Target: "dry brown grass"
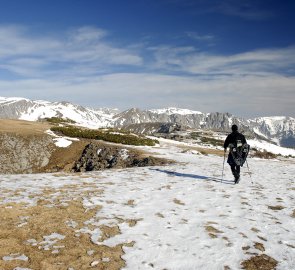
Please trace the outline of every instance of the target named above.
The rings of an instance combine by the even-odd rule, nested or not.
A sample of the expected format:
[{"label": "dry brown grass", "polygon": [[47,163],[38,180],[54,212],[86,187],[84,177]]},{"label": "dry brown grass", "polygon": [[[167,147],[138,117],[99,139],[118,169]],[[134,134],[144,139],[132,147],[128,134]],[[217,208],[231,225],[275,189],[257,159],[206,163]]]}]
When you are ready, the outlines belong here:
[{"label": "dry brown grass", "polygon": [[267,242],[268,240],[265,238],[261,236],[257,235],[258,238],[263,241]]},{"label": "dry brown grass", "polygon": [[[90,224],[85,226],[85,222],[95,217],[97,212],[102,207],[98,206],[86,210],[83,206],[81,198],[87,194],[94,193],[99,196],[102,191],[89,185],[89,190],[81,192],[80,197],[72,199],[71,193],[75,192],[80,186],[70,185],[57,190],[49,188],[45,189],[42,195],[42,200],[38,200],[37,204],[33,206],[17,203],[4,204],[0,205],[0,214],[1,218],[0,229],[0,258],[14,254],[24,255],[28,257],[28,261],[14,260],[8,261],[0,260],[0,270],[9,270],[18,267],[46,270],[63,270],[71,267],[75,269],[92,269],[91,263],[97,262],[96,269],[121,269],[126,263],[120,258],[124,253],[122,247],[134,245],[132,243],[123,243],[114,247],[110,247],[103,245],[97,245],[92,242],[89,233],[78,230],[86,227],[90,230],[97,228]],[[108,226],[102,225],[98,227],[102,233],[99,241],[103,241],[120,233],[119,226]],[[47,246],[44,242],[44,237],[54,233],[58,233],[66,238],[57,240],[54,244]],[[137,220],[122,220],[119,222],[128,222],[130,227],[136,224]],[[110,260],[102,260],[107,257]],[[53,194],[60,194],[57,196]]]},{"label": "dry brown grass", "polygon": [[178,148],[183,149],[183,151],[195,150],[199,152],[204,155],[208,155],[209,154],[213,155],[222,156],[224,155],[224,151],[222,150],[214,149],[199,147],[194,146],[190,147],[182,145],[177,145]]},{"label": "dry brown grass", "polygon": [[241,263],[242,269],[251,270],[275,270],[278,262],[274,259],[268,256],[269,255],[261,254],[263,255],[258,255],[254,256],[249,259],[244,261]]},{"label": "dry brown grass", "polygon": [[209,221],[209,224],[208,222],[206,226],[205,224],[205,229],[210,237],[213,238],[213,239],[219,237],[216,235],[223,233],[223,232],[210,225],[211,224]]},{"label": "dry brown grass", "polygon": [[265,251],[264,245],[261,243],[255,242],[254,245],[255,248],[263,252]]},{"label": "dry brown grass", "polygon": [[79,141],[73,141],[73,142],[69,147],[65,148],[59,148],[57,147],[55,151],[52,154],[50,158],[49,162],[47,166],[43,168],[40,168],[40,172],[55,172],[62,171],[69,172],[71,171],[73,167],[75,162],[80,158],[85,147],[85,146],[90,142],[86,140],[83,140]]},{"label": "dry brown grass", "polygon": [[175,204],[182,205],[182,206],[186,204],[181,201],[175,198],[173,201]]},{"label": "dry brown grass", "polygon": [[274,159],[278,157],[279,155],[274,154],[265,150],[263,151],[255,150],[251,152],[251,156],[254,157],[260,158],[263,159]]},{"label": "dry brown grass", "polygon": [[1,119],[0,120],[0,132],[5,133],[12,133],[22,135],[36,135],[41,134],[43,135],[46,130],[50,129],[51,125],[47,123],[43,122],[34,122],[21,120]]},{"label": "dry brown grass", "polygon": [[125,205],[132,206],[136,205],[133,203],[136,201],[132,200],[128,200],[126,204]]},{"label": "dry brown grass", "polygon": [[277,211],[284,209],[286,207],[279,205],[275,205],[277,206],[268,206],[268,208],[272,210]]},{"label": "dry brown grass", "polygon": [[164,218],[164,215],[160,213],[156,213],[156,217],[157,216],[161,218]]},{"label": "dry brown grass", "polygon": [[255,232],[256,233],[260,232],[260,230],[258,230],[258,229],[253,227],[252,229],[251,227],[251,231]]}]

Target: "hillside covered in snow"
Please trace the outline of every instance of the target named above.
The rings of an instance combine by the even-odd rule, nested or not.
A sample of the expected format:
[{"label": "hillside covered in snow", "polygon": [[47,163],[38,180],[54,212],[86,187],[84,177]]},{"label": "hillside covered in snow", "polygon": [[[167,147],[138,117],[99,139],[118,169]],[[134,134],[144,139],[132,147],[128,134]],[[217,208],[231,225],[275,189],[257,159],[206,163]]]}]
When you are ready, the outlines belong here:
[{"label": "hillside covered in snow", "polygon": [[0,178],[0,211],[1,215],[0,232],[1,242],[6,244],[0,246],[0,269],[78,269],[185,270],[234,270],[245,269],[286,270],[295,269],[295,188],[294,184],[295,166],[293,159],[275,160],[248,159],[248,166],[242,168],[240,184],[235,185],[229,167],[225,165],[224,176],[222,181],[223,156],[211,155],[203,155],[191,145],[167,140],[160,140],[160,145],[153,147],[139,147],[145,151],[149,151],[161,157],[176,160],[176,164],[164,166],[122,169],[74,174],[54,173],[56,174],[9,175]]},{"label": "hillside covered in snow", "polygon": [[[115,127],[120,128],[132,125],[136,125],[136,129],[143,132],[147,129],[147,124],[155,123],[170,124],[178,124],[185,128],[194,128],[214,130],[229,131],[232,124],[236,122],[242,131],[251,134],[261,140],[266,139],[285,147],[295,147],[295,118],[283,116],[277,117],[263,117],[252,119],[245,119],[234,116],[228,113],[217,113],[219,112],[205,113],[185,109],[171,108],[147,110],[142,110],[134,108],[121,112],[116,109],[110,109],[106,108],[100,109],[93,109],[84,107],[66,102],[33,101],[28,99],[20,98],[10,98],[0,97],[0,118],[17,119],[36,121],[42,119],[54,117],[58,117],[72,120],[78,125],[90,128]],[[160,126],[158,130],[162,130]]]}]

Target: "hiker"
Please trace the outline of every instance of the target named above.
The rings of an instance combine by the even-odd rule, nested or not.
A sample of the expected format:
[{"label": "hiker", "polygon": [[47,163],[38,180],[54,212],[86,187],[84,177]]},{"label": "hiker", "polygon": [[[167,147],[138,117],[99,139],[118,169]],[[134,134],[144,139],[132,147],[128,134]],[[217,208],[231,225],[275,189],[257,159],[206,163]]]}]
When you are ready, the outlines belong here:
[{"label": "hiker", "polygon": [[[225,140],[224,145],[224,152],[226,152],[227,147],[230,147],[230,151],[228,157],[227,162],[230,166],[232,172],[235,179],[235,183],[236,185],[239,181],[240,177],[240,168],[243,164],[244,162],[239,162],[239,160],[237,160],[235,155],[237,151],[238,147],[240,147],[244,145],[247,146],[247,143],[244,135],[238,132],[238,126],[234,124],[231,128],[233,132],[229,134]],[[245,157],[244,161],[245,161],[246,157]]]}]

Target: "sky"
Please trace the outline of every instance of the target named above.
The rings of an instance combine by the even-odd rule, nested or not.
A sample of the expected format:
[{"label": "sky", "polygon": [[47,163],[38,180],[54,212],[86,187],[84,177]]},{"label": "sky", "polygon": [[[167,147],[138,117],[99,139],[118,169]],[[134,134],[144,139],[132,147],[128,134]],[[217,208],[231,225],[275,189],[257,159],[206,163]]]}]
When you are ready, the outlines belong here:
[{"label": "sky", "polygon": [[68,101],[93,108],[108,107],[124,110],[133,107],[148,109],[171,107],[187,108],[204,112],[227,112],[242,117],[273,116],[282,115],[295,117],[295,15],[295,1],[280,0],[102,0],[0,0],[0,96],[9,97],[23,97],[35,100]]}]

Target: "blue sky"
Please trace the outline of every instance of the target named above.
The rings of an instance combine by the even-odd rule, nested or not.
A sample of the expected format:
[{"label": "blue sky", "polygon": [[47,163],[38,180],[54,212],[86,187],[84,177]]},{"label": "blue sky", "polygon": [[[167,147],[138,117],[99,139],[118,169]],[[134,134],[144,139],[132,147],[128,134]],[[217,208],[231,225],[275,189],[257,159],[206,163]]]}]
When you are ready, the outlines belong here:
[{"label": "blue sky", "polygon": [[295,1],[261,0],[211,0],[126,0],[122,1],[106,0],[38,0],[0,0],[0,96],[17,96],[55,101],[65,100],[92,107],[116,107],[123,110],[132,107],[138,107],[143,109],[173,106],[209,112],[220,111],[246,117],[277,115],[295,116],[294,104],[295,92]]}]

